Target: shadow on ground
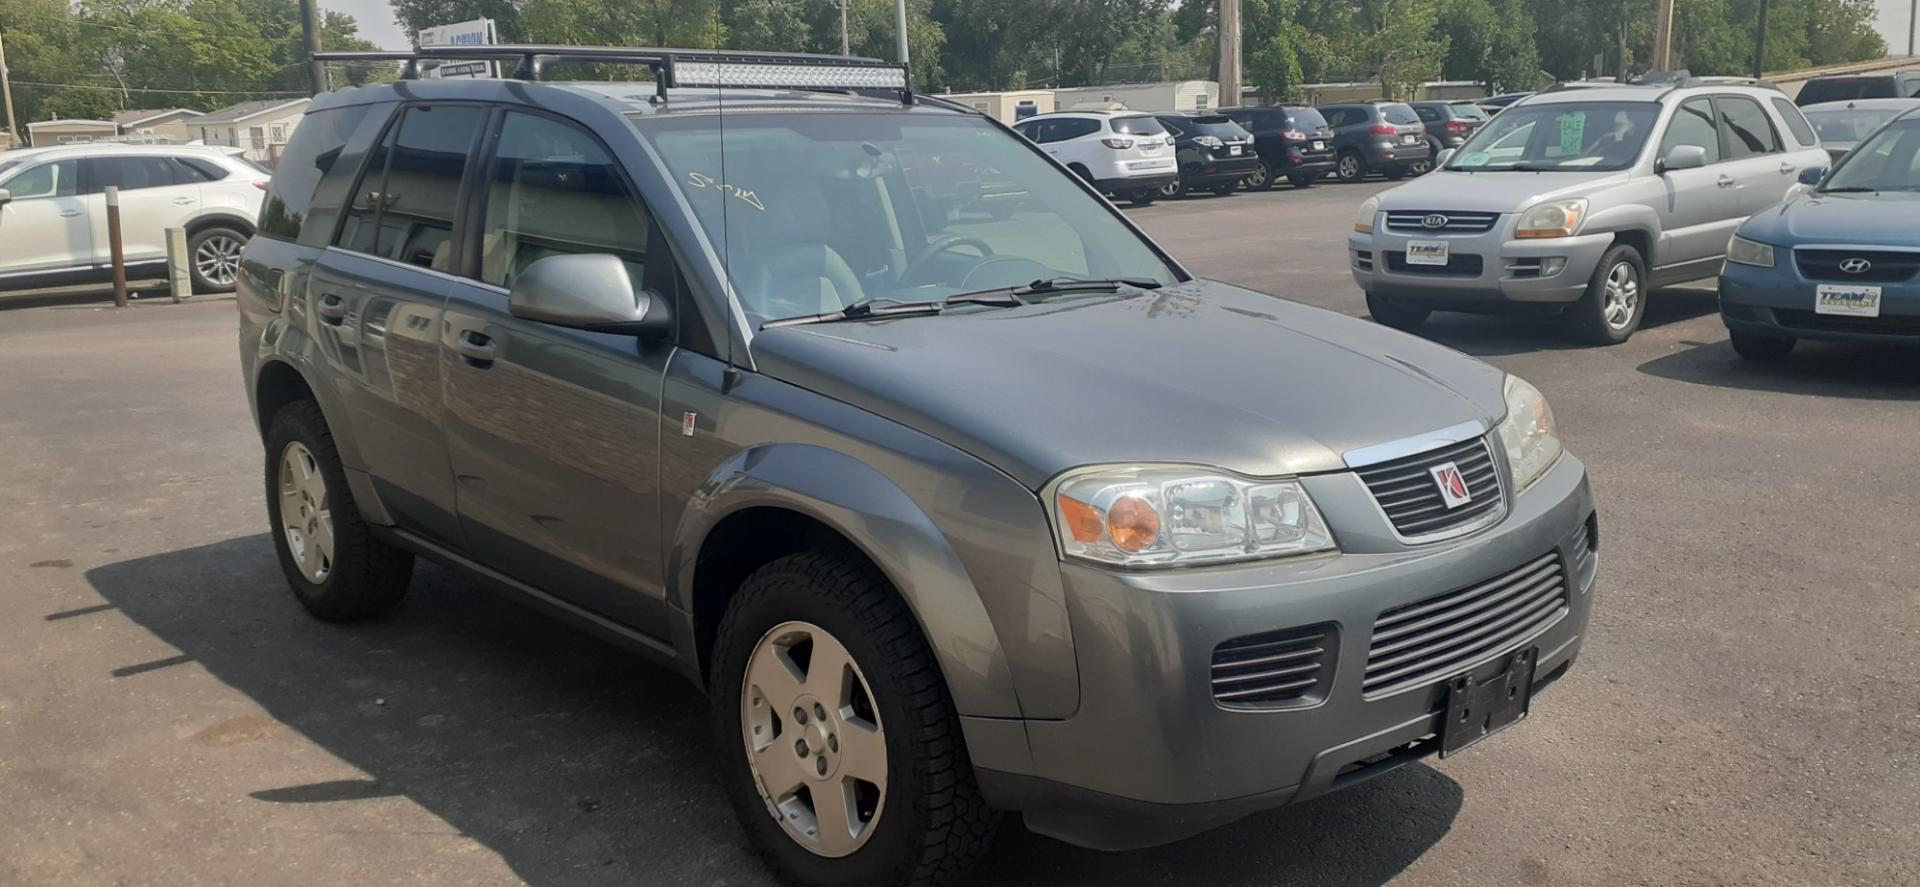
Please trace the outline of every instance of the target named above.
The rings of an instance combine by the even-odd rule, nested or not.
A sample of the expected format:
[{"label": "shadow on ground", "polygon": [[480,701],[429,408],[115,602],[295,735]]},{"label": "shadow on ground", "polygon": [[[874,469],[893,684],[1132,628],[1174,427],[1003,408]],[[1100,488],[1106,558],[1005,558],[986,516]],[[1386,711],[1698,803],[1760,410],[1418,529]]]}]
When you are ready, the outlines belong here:
[{"label": "shadow on ground", "polygon": [[[1460,351],[1480,357],[1508,356],[1543,351],[1593,347],[1574,339],[1560,315],[1478,315],[1436,311],[1417,334]],[[1717,293],[1712,289],[1673,288],[1654,291],[1647,302],[1640,330],[1652,330],[1717,312]]]},{"label": "shadow on ground", "polygon": [[[176,657],[120,664],[112,674],[129,675],[191,662],[251,698],[273,717],[367,776],[294,785],[247,785],[243,792],[260,804],[338,804],[403,795],[499,855],[517,876],[534,885],[770,882],[744,842],[713,776],[704,699],[679,677],[504,599],[473,589],[446,571],[423,564],[406,603],[384,619],[346,628],[312,621],[293,603],[264,534],[122,562],[88,571],[87,578],[109,604],[180,652]],[[1382,885],[1446,834],[1462,802],[1458,784],[1417,764],[1336,796],[1261,816],[1167,847],[1116,855],[1087,852],[1030,834],[1009,821],[977,883],[1130,884],[1152,883]],[[81,614],[68,611],[43,617],[61,621]]]},{"label": "shadow on ground", "polygon": [[1715,342],[1685,342],[1688,348],[1641,364],[1637,369],[1649,375],[1709,386],[1821,397],[1878,400],[1920,401],[1920,345],[1851,344],[1801,341],[1785,362],[1765,363],[1742,360],[1724,338]]}]

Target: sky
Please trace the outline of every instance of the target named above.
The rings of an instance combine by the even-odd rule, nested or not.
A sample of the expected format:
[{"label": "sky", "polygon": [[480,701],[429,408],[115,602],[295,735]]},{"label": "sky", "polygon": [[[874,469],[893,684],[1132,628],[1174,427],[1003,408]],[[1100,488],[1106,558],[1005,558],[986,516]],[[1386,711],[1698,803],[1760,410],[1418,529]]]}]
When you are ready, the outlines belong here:
[{"label": "sky", "polygon": [[1909,30],[1911,26],[1912,0],[1877,0],[1877,27],[1879,32],[1886,41],[1890,53],[1896,55],[1905,55],[1909,44]]},{"label": "sky", "polygon": [[396,23],[388,0],[321,0],[322,9],[344,13],[352,16],[359,26],[359,35],[382,49],[404,49],[410,47],[400,26]]}]

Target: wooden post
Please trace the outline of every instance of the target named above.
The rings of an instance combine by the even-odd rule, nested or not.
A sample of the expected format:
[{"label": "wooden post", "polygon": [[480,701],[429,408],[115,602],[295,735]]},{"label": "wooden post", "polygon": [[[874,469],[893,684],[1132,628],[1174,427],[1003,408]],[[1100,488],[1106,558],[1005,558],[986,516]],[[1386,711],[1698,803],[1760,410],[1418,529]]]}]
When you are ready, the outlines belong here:
[{"label": "wooden post", "polygon": [[1659,0],[1657,7],[1655,38],[1651,63],[1652,72],[1664,72],[1673,70],[1672,47],[1672,29],[1674,17],[1675,0]]},{"label": "wooden post", "polygon": [[7,68],[4,43],[4,35],[0,33],[0,99],[4,99],[5,115],[10,140],[7,147],[23,147],[22,136],[16,125],[15,112],[11,91],[10,76]]},{"label": "wooden post", "polygon": [[190,272],[187,235],[185,228],[167,228],[165,234],[170,288],[173,302],[180,303],[192,295],[192,284]]},{"label": "wooden post", "polygon": [[118,308],[128,308],[128,293],[121,224],[118,187],[108,185],[105,189],[105,199],[108,233],[113,274],[114,305]]}]

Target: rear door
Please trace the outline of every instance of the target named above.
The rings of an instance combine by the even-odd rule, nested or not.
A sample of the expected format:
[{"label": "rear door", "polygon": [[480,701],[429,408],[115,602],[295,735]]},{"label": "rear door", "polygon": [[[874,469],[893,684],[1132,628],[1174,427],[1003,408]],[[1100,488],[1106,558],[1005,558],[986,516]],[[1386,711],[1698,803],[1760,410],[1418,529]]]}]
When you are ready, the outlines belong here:
[{"label": "rear door", "polygon": [[399,523],[441,544],[456,544],[460,538],[446,448],[439,343],[446,298],[458,279],[451,274],[457,209],[464,175],[479,141],[489,109],[476,104],[417,104],[402,108],[369,152],[342,210],[338,232],[315,266],[308,289],[319,332],[350,413],[361,458],[381,500]]},{"label": "rear door", "polygon": [[[201,198],[199,182],[182,178],[181,172],[167,157],[156,155],[110,155],[80,159],[81,188],[84,194],[103,194],[107,187],[117,187],[124,257],[129,262],[165,259],[165,228],[183,226],[199,209]],[[92,237],[101,261],[111,260],[104,195],[92,220]]]},{"label": "rear door", "polygon": [[490,566],[590,610],[659,637],[665,635],[658,485],[662,386],[673,344],[560,327],[511,316],[507,296],[517,277],[541,258],[566,254],[612,254],[625,261],[636,289],[675,293],[674,263],[635,188],[598,138],[567,120],[515,109],[499,116],[479,179],[465,271],[473,276],[452,288],[440,352],[446,375],[447,435],[466,550]]},{"label": "rear door", "polygon": [[1737,95],[1722,95],[1714,98],[1726,165],[1737,181],[1738,206],[1733,208],[1732,215],[1742,220],[1779,202],[1795,181],[1796,167],[1785,155],[1781,134],[1766,110],[1752,97]]},{"label": "rear door", "polygon": [[10,191],[10,200],[0,210],[0,275],[92,264],[96,261],[88,199],[78,189],[78,163],[73,160],[58,160],[26,165],[0,186]]},{"label": "rear door", "polygon": [[1666,191],[1658,206],[1662,224],[1661,242],[1652,260],[1657,266],[1670,267],[1702,262],[1722,254],[1733,229],[1739,225],[1737,184],[1723,160],[1723,150],[1711,100],[1702,96],[1682,103],[1672,114],[1660,144],[1658,157],[1665,159],[1675,146],[1690,145],[1704,149],[1707,163],[1695,169],[1665,170],[1660,174]]}]

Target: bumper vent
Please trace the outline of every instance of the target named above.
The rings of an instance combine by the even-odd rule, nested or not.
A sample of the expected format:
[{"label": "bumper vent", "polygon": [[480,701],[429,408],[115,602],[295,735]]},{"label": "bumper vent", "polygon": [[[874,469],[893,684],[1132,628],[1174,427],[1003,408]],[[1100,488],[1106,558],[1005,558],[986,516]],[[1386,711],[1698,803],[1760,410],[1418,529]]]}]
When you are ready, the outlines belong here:
[{"label": "bumper vent", "polygon": [[[1487,212],[1422,211],[1391,211],[1387,213],[1386,225],[1389,230],[1405,233],[1418,234],[1479,234],[1491,230],[1497,222],[1499,214]],[[1436,221],[1445,220],[1437,227],[1428,227],[1426,223],[1430,217]]]},{"label": "bumper vent", "polygon": [[[1410,542],[1459,530],[1492,520],[1505,510],[1500,476],[1484,437],[1356,470],[1400,536]],[[1432,471],[1451,462],[1458,470],[1469,492],[1467,501],[1450,508]]]},{"label": "bumper vent", "polygon": [[1451,254],[1446,265],[1418,265],[1407,262],[1405,252],[1399,251],[1385,251],[1388,269],[1398,274],[1479,277],[1484,271],[1483,256],[1469,254]]},{"label": "bumper vent", "polygon": [[1211,688],[1215,700],[1228,707],[1271,708],[1308,704],[1324,697],[1331,680],[1336,631],[1332,623],[1249,635],[1224,642],[1214,649],[1211,670]]},{"label": "bumper vent", "polygon": [[1557,622],[1568,610],[1568,581],[1558,552],[1542,556],[1511,572],[1479,584],[1385,612],[1375,621],[1363,683],[1363,695],[1375,696],[1445,680],[1480,662],[1508,652]]},{"label": "bumper vent", "polygon": [[[1808,279],[1850,283],[1873,283],[1902,282],[1911,279],[1920,268],[1920,252],[1908,252],[1832,249],[1800,249],[1795,251],[1795,261],[1802,275]],[[1867,261],[1867,267],[1857,272],[1842,271],[1841,264],[1851,260]]]}]

